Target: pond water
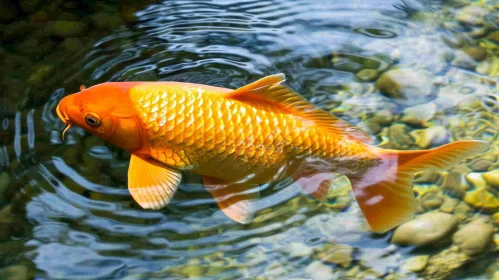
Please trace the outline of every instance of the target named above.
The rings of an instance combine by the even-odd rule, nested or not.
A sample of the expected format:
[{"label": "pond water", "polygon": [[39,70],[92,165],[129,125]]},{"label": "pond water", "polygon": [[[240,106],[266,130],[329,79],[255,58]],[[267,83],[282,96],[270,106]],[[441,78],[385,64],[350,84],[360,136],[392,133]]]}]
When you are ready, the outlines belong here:
[{"label": "pond water", "polygon": [[[92,19],[94,23],[82,28],[74,24],[68,11],[77,7],[66,7],[63,28],[32,10],[18,25],[41,22],[57,30],[46,36],[35,37],[37,27],[31,27],[28,38],[18,39],[11,22],[3,24],[3,39],[14,33],[0,53],[5,62],[3,67],[0,156],[0,190],[1,194],[0,231],[1,275],[6,279],[174,279],[182,278],[229,279],[478,279],[499,279],[496,230],[499,225],[499,169],[497,144],[498,118],[497,77],[499,73],[499,4],[492,1],[305,1],[175,1],[171,0],[127,9],[127,3],[121,3],[131,20],[115,20],[113,5],[99,6],[81,17]],[[133,200],[126,187],[129,155],[76,127],[70,129],[62,141],[61,136],[64,125],[55,115],[55,108],[62,96],[79,91],[79,85],[89,86],[108,81],[179,81],[237,88],[268,75],[284,72],[288,85],[318,106],[360,127],[371,135],[379,146],[396,149],[425,149],[462,139],[485,140],[492,144],[487,152],[441,172],[417,174],[414,187],[418,202],[416,220],[382,235],[371,232],[353,196],[347,178],[341,177],[334,181],[325,202],[315,201],[289,181],[263,187],[258,213],[251,224],[241,225],[224,216],[197,176],[186,175],[174,198],[166,208],[154,211],[141,209]],[[90,30],[105,22],[112,23],[100,32]],[[107,6],[108,17],[98,12]],[[85,31],[70,33],[76,27]]]}]

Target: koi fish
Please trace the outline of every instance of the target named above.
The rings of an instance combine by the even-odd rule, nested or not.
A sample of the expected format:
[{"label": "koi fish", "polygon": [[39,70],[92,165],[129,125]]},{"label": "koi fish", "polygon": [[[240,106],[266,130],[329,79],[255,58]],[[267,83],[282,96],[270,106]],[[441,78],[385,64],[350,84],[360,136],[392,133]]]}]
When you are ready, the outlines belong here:
[{"label": "koi fish", "polygon": [[281,85],[285,78],[283,73],[266,77],[235,90],[205,85],[175,82],[105,82],[64,97],[56,108],[57,115],[67,126],[62,135],[74,124],[131,154],[128,176],[128,188],[134,200],[144,209],[159,209],[167,205],[174,195],[185,171],[201,175],[207,191],[212,194],[221,210],[230,218],[240,223],[249,223],[254,215],[251,202],[259,197],[257,185],[291,178],[315,199],[325,200],[334,173],[345,174],[351,183],[354,195],[371,229],[379,233],[385,232],[412,218],[416,205],[411,183],[415,172],[446,168],[487,149],[488,144],[482,141],[466,140],[454,142],[431,150],[396,151],[373,146],[369,136],[352,125],[318,108],[288,87]]}]

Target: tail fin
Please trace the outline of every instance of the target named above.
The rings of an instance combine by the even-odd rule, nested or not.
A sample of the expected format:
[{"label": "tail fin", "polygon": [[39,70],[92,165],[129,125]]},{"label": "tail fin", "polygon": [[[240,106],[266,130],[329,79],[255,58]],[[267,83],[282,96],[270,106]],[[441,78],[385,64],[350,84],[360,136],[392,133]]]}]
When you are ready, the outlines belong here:
[{"label": "tail fin", "polygon": [[435,169],[440,169],[452,166],[466,158],[486,150],[488,146],[487,142],[463,140],[444,145],[431,150],[407,151],[386,150],[373,147],[379,156],[378,164],[365,172],[362,176],[349,178],[357,201],[373,231],[383,233],[411,219],[415,211],[416,203],[412,188],[413,173]]}]

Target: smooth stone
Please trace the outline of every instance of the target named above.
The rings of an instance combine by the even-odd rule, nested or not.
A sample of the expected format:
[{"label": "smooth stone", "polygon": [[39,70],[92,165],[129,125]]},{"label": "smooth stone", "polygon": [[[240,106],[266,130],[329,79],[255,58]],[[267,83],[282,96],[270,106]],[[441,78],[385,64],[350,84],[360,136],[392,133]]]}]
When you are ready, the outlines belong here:
[{"label": "smooth stone", "polygon": [[478,63],[471,57],[467,54],[460,50],[457,50],[455,53],[454,58],[451,63],[451,65],[465,69],[471,70],[477,67]]},{"label": "smooth stone", "polygon": [[480,158],[473,160],[469,165],[469,167],[474,171],[486,171],[492,166],[492,162],[482,158]]},{"label": "smooth stone", "polygon": [[0,197],[7,189],[10,183],[10,178],[8,173],[6,172],[1,172],[0,175]]},{"label": "smooth stone", "polygon": [[487,186],[487,183],[483,177],[483,173],[471,172],[465,176],[465,177],[467,181],[471,183],[474,187],[479,188],[483,188]]},{"label": "smooth stone", "polygon": [[373,69],[363,69],[358,72],[357,72],[356,76],[360,81],[367,82],[374,81],[379,76],[379,72],[377,70]]},{"label": "smooth stone", "polygon": [[495,231],[494,227],[485,219],[477,219],[467,224],[462,227],[453,235],[452,239],[454,244],[458,246],[461,250],[469,256],[477,255],[485,251],[486,247],[492,242]]},{"label": "smooth stone", "polygon": [[389,97],[394,99],[400,103],[408,105],[420,104],[425,103],[432,93],[431,74],[427,71],[423,70],[403,69],[394,69],[383,73],[376,83],[376,85],[382,93]]},{"label": "smooth stone", "polygon": [[465,253],[459,251],[459,247],[454,246],[441,252],[436,255],[431,256],[426,267],[423,271],[418,274],[425,279],[433,279],[440,280],[449,279],[455,272],[458,269],[465,265],[469,258]]},{"label": "smooth stone", "polygon": [[458,21],[474,25],[483,25],[484,21],[484,16],[488,14],[488,10],[482,7],[475,5],[469,5],[461,9],[456,13],[455,18]]},{"label": "smooth stone", "polygon": [[407,245],[422,246],[432,244],[444,238],[456,229],[458,222],[457,218],[450,214],[438,212],[431,212],[419,216],[415,219],[403,224],[396,229],[391,240],[392,243],[400,245]]},{"label": "smooth stone", "polygon": [[293,242],[288,246],[283,247],[283,251],[287,252],[291,258],[297,257],[301,257],[310,256],[313,252],[312,248],[311,248],[305,244]]},{"label": "smooth stone", "polygon": [[490,212],[494,212],[499,210],[499,200],[491,193],[485,188],[479,188],[466,192],[464,197],[464,201],[473,207],[485,211]]},{"label": "smooth stone", "polygon": [[411,129],[407,125],[399,123],[395,123],[389,127],[384,129],[382,133],[390,139],[390,143],[391,147],[384,147],[389,148],[401,149],[408,148],[414,144],[414,140],[409,134]]},{"label": "smooth stone", "polygon": [[328,279],[334,279],[333,269],[327,265],[326,265],[319,261],[314,261],[308,265],[305,270],[306,273],[310,275],[312,279],[321,279],[319,280]]},{"label": "smooth stone", "polygon": [[484,179],[486,183],[495,188],[499,188],[499,169],[495,169],[495,170],[490,171],[483,174],[483,179]]},{"label": "smooth stone", "polygon": [[0,279],[7,280],[28,280],[33,278],[33,271],[30,270],[27,266],[23,265],[14,265],[6,267],[0,270]]},{"label": "smooth stone", "polygon": [[434,103],[425,103],[427,104],[422,104],[407,108],[403,111],[403,115],[401,121],[408,124],[418,126],[428,126],[428,121],[433,118],[437,110],[437,105]]},{"label": "smooth stone", "polygon": [[339,265],[345,268],[349,267],[352,261],[353,247],[348,245],[333,244],[326,247],[323,253],[319,254],[318,256],[322,261],[331,263]]},{"label": "smooth stone", "polygon": [[425,149],[431,146],[439,146],[446,143],[448,141],[449,135],[446,128],[442,126],[434,126],[429,128],[420,130],[415,130],[410,133],[415,139],[415,143],[419,148]]},{"label": "smooth stone", "polygon": [[451,213],[455,210],[453,209],[458,205],[459,201],[459,200],[449,197],[446,196],[444,200],[444,201],[440,207],[440,211],[447,213]]},{"label": "smooth stone", "polygon": [[468,214],[471,210],[470,206],[466,203],[462,201],[454,208],[454,214],[456,218],[460,221],[466,220],[468,218]]},{"label": "smooth stone", "polygon": [[406,260],[402,267],[402,270],[405,271],[418,272],[424,270],[427,264],[430,257],[429,255],[420,255],[422,256],[418,256],[412,257]]},{"label": "smooth stone", "polygon": [[445,176],[441,185],[444,192],[448,194],[457,198],[463,198],[466,193],[470,188],[463,176],[471,171],[466,165],[462,164],[457,166],[456,166],[450,171]]},{"label": "smooth stone", "polygon": [[71,51],[78,51],[85,47],[84,46],[83,42],[80,38],[76,37],[67,37],[62,43],[62,45],[66,50]]},{"label": "smooth stone", "polygon": [[182,268],[181,271],[184,275],[189,277],[191,278],[195,278],[202,277],[203,275],[203,268],[200,266],[195,265],[193,266],[189,265]]},{"label": "smooth stone", "polygon": [[442,204],[443,204],[444,200],[438,193],[427,193],[422,196],[420,200],[420,205],[422,205],[425,210],[431,210],[439,208]]},{"label": "smooth stone", "polygon": [[383,275],[379,273],[376,270],[372,269],[368,269],[366,270],[365,270],[356,275],[357,278],[355,279],[363,279],[367,280],[374,279],[372,280],[378,279]]},{"label": "smooth stone", "polygon": [[84,22],[78,21],[56,20],[58,21],[54,21],[48,22],[47,21],[45,30],[48,34],[53,35],[64,37],[77,35],[87,30],[87,26]]},{"label": "smooth stone", "polygon": [[487,55],[486,51],[483,48],[479,47],[470,46],[468,47],[464,47],[460,50],[462,51],[472,58],[477,61],[481,61],[485,59]]},{"label": "smooth stone", "polygon": [[493,41],[497,43],[499,43],[499,30],[498,30],[491,32],[487,37],[488,39]]}]

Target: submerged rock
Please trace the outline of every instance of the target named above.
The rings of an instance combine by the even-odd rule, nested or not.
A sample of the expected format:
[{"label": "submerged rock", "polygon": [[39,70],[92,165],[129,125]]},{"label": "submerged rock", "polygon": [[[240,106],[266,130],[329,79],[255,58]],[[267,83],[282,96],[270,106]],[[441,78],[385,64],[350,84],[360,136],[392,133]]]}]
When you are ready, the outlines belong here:
[{"label": "submerged rock", "polygon": [[325,246],[323,253],[318,254],[318,256],[323,262],[327,262],[339,265],[343,267],[343,268],[347,268],[351,264],[352,260],[352,256],[354,248],[348,245],[334,244],[329,244]]},{"label": "submerged rock", "polygon": [[415,130],[410,133],[415,139],[415,144],[419,146],[420,148],[425,149],[431,146],[439,146],[446,143],[449,137],[449,135],[445,127],[441,126],[434,126],[426,129]]},{"label": "submerged rock", "polygon": [[464,199],[468,204],[475,208],[483,210],[487,212],[494,212],[499,210],[499,200],[490,192],[485,188],[480,188],[466,192]]},{"label": "submerged rock", "polygon": [[306,267],[305,272],[309,274],[310,275],[312,279],[334,279],[333,269],[330,267],[324,264],[319,261],[315,261],[311,263]]},{"label": "submerged rock", "polygon": [[408,124],[418,126],[428,126],[428,121],[433,118],[437,110],[437,105],[434,103],[427,103],[425,104],[418,105],[411,107],[407,108],[403,111],[403,115],[401,121]]},{"label": "submerged rock", "polygon": [[405,271],[418,272],[424,270],[427,264],[430,257],[429,255],[420,255],[422,256],[418,256],[410,258],[406,260],[402,267],[402,270]]},{"label": "submerged rock", "polygon": [[455,19],[460,22],[465,23],[476,25],[483,25],[485,15],[487,15],[489,11],[485,8],[481,7],[477,5],[468,5],[457,12],[455,16]]},{"label": "submerged rock", "polygon": [[392,243],[402,245],[422,246],[436,243],[446,237],[455,230],[458,224],[457,218],[450,214],[438,212],[431,212],[419,216],[415,219],[403,224],[396,229],[391,240]]},{"label": "submerged rock", "polygon": [[24,265],[13,265],[7,267],[0,270],[0,279],[7,280],[28,280],[33,278],[34,272],[28,267]]},{"label": "submerged rock", "polygon": [[454,244],[458,246],[463,252],[470,256],[476,255],[481,253],[485,251],[486,247],[490,244],[493,238],[495,231],[493,226],[485,219],[477,219],[467,224],[461,228],[454,234],[452,239]]},{"label": "submerged rock", "polygon": [[449,279],[457,269],[461,267],[468,261],[469,257],[464,253],[459,251],[458,247],[452,247],[436,255],[432,256],[429,260],[427,265],[423,272],[419,275],[425,278],[423,279],[442,280]]},{"label": "submerged rock", "polygon": [[495,188],[499,188],[499,169],[496,169],[483,174],[483,179],[484,179],[486,183]]},{"label": "submerged rock", "polygon": [[432,83],[430,77],[431,77],[430,73],[424,70],[402,69],[394,69],[383,73],[376,83],[379,90],[389,97],[394,99],[398,102],[405,105],[412,104],[421,104],[427,101],[432,93]]}]

